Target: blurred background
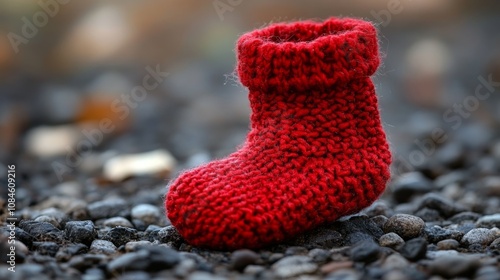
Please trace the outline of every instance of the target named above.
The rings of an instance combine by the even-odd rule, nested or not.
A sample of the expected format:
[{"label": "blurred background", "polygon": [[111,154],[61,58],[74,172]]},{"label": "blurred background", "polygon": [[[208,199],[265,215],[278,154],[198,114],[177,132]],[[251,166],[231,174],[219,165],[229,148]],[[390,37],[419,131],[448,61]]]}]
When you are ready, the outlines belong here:
[{"label": "blurred background", "polygon": [[355,16],[374,22],[379,29],[380,47],[384,61],[374,78],[378,93],[383,121],[394,155],[394,176],[418,168],[431,178],[443,174],[447,168],[475,164],[485,172],[498,172],[500,112],[500,1],[419,0],[333,1],[246,0],[184,1],[70,1],[43,0],[39,1],[1,1],[0,7],[0,169],[15,163],[20,181],[41,191],[36,196],[50,195],[50,187],[66,182],[102,185],[117,184],[130,177],[155,174],[155,181],[140,181],[137,185],[154,183],[164,187],[167,175],[229,154],[243,141],[248,130],[249,108],[246,89],[240,85],[234,72],[236,39],[243,33],[270,23],[306,19],[320,20],[333,16]]}]

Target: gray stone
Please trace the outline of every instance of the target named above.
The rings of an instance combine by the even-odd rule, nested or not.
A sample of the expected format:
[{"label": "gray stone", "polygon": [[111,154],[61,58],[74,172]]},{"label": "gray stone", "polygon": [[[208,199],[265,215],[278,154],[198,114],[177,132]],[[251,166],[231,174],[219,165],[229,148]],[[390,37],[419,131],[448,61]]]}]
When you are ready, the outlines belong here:
[{"label": "gray stone", "polygon": [[38,252],[43,255],[47,255],[52,256],[52,257],[56,255],[58,251],[60,246],[54,242],[33,242],[33,246],[37,252]]},{"label": "gray stone", "polygon": [[406,240],[409,239],[414,238],[420,235],[424,229],[425,223],[421,218],[415,216],[404,214],[396,214],[387,221],[384,226],[384,232],[388,233],[393,232],[397,234]]},{"label": "gray stone", "polygon": [[56,260],[60,262],[66,262],[70,260],[73,256],[82,254],[87,253],[88,249],[87,245],[82,244],[78,243],[76,244],[71,244],[62,248],[60,248],[56,255]]},{"label": "gray stone", "polygon": [[461,243],[467,246],[467,245],[478,244],[485,246],[489,245],[492,241],[496,239],[496,235],[495,232],[489,229],[483,228],[477,228],[471,230],[464,235],[461,241]]},{"label": "gray stone", "polygon": [[369,239],[376,242],[378,238],[385,233],[379,228],[379,226],[366,216],[354,216],[346,220],[336,222],[331,225],[331,227],[339,232],[342,236],[343,241],[342,246],[350,246],[362,241]]},{"label": "gray stone", "polygon": [[112,227],[119,227],[117,226],[132,228],[134,227],[130,221],[123,217],[113,217],[103,221],[103,226],[114,228]]},{"label": "gray stone", "polygon": [[132,271],[158,271],[174,267],[180,261],[180,257],[179,253],[171,249],[161,246],[145,246],[135,252],[125,254],[109,262],[106,269],[111,272]]},{"label": "gray stone", "polygon": [[19,227],[27,233],[32,236],[39,241],[49,241],[60,242],[64,238],[63,232],[56,228],[50,223],[44,222],[28,221],[24,220],[20,222]]},{"label": "gray stone", "polygon": [[99,254],[111,255],[116,253],[117,252],[117,248],[112,242],[105,240],[95,239],[92,243],[90,247],[90,250],[92,253]]},{"label": "gray stone", "polygon": [[312,259],[307,256],[289,256],[283,258],[272,265],[272,269],[276,276],[283,278],[293,277],[298,275],[307,274],[315,272],[318,268],[317,264],[313,263]]},{"label": "gray stone", "polygon": [[370,240],[366,240],[357,244],[351,248],[351,259],[357,262],[361,262],[368,263],[375,261],[378,257],[381,251],[379,246],[374,242]]},{"label": "gray stone", "polygon": [[131,252],[135,251],[142,246],[146,246],[151,245],[153,244],[149,241],[145,240],[140,240],[142,241],[131,241],[126,243],[125,246],[125,251],[127,252]]},{"label": "gray stone", "polygon": [[122,245],[124,245],[130,241],[138,239],[137,230],[129,228],[121,227],[117,227],[112,229],[105,234],[103,238],[105,240],[111,241],[115,246],[119,247]]},{"label": "gray stone", "polygon": [[228,278],[221,276],[216,275],[208,272],[200,271],[196,271],[192,273],[185,279],[190,280],[227,280]]},{"label": "gray stone", "polygon": [[240,271],[244,270],[246,266],[253,264],[255,264],[258,259],[260,258],[259,254],[258,254],[253,251],[246,249],[242,249],[240,250],[235,251],[231,254],[230,261],[230,266],[234,269]]},{"label": "gray stone", "polygon": [[337,231],[327,226],[322,226],[300,235],[288,243],[291,245],[295,245],[304,247],[308,249],[319,248],[328,249],[330,248],[342,246],[344,241],[342,235]]},{"label": "gray stone", "polygon": [[400,251],[401,255],[402,255],[409,260],[414,261],[424,258],[426,256],[427,248],[427,242],[425,239],[421,238],[413,238],[415,239],[408,240],[401,249]]},{"label": "gray stone", "polygon": [[130,213],[128,205],[123,199],[107,199],[109,200],[98,201],[90,204],[86,207],[91,218],[94,220],[119,216],[125,217],[129,215]]},{"label": "gray stone", "polygon": [[147,225],[151,224],[155,224],[159,223],[162,214],[159,208],[153,205],[147,204],[141,204],[132,208],[131,213],[132,219],[137,219],[142,221]]},{"label": "gray stone", "polygon": [[465,256],[459,255],[451,255],[447,256],[442,256],[437,258],[430,262],[429,269],[432,274],[436,274],[448,278],[452,278],[462,276],[472,276],[480,264],[476,258],[472,257]]},{"label": "gray stone", "polygon": [[155,234],[152,235],[153,238],[150,241],[158,240],[159,242],[171,245],[173,247],[178,247],[182,244],[184,240],[183,239],[175,228],[175,227],[171,226],[168,226],[158,229]]},{"label": "gray stone", "polygon": [[330,251],[324,249],[316,248],[314,249],[313,249],[308,252],[308,256],[312,258],[314,262],[323,262],[327,261],[330,257],[331,254]]},{"label": "gray stone", "polygon": [[451,222],[459,224],[459,223],[466,222],[474,222],[478,220],[481,216],[480,214],[472,212],[466,211],[467,212],[462,212],[457,214],[453,216],[449,219]]},{"label": "gray stone", "polygon": [[437,248],[440,250],[453,250],[457,249],[460,245],[460,244],[457,240],[453,239],[444,239],[446,240],[442,240],[437,243]]},{"label": "gray stone", "polygon": [[410,201],[414,195],[423,194],[433,190],[433,185],[431,181],[419,172],[410,172],[402,175],[396,178],[391,184],[390,188],[396,201],[400,203]]},{"label": "gray stone", "polygon": [[263,266],[259,265],[249,265],[245,267],[244,272],[246,274],[250,274],[254,275],[262,272],[266,270],[267,269]]},{"label": "gray stone", "polygon": [[92,221],[89,220],[85,221],[73,221],[66,223],[65,228],[65,234],[67,239],[73,242],[77,243],[81,243],[89,246],[92,242],[97,236],[97,232]]},{"label": "gray stone", "polygon": [[440,227],[436,225],[435,225],[431,227],[425,227],[424,231],[427,238],[428,242],[432,243],[436,243],[442,240],[448,239],[452,239],[459,240],[463,237],[464,233],[458,230],[452,229],[445,229]]},{"label": "gray stone", "polygon": [[403,257],[399,254],[395,253],[390,255],[384,260],[382,264],[382,268],[390,270],[397,269],[403,269],[408,267],[410,263]]},{"label": "gray stone", "polygon": [[379,245],[385,247],[389,247],[397,250],[403,246],[405,242],[404,241],[399,235],[393,232],[388,232],[390,233],[385,234],[379,238]]},{"label": "gray stone", "polygon": [[377,215],[379,216],[372,217],[371,219],[380,229],[384,229],[383,228],[388,219],[387,217],[382,215]]},{"label": "gray stone", "polygon": [[61,228],[61,227],[59,223],[55,218],[44,215],[41,215],[34,219],[34,221],[39,222],[46,222],[51,224],[55,227],[59,229]]},{"label": "gray stone", "polygon": [[496,214],[483,216],[477,220],[476,225],[479,228],[491,228],[495,227],[500,228],[500,213],[498,213]]},{"label": "gray stone", "polygon": [[450,200],[439,195],[435,193],[428,193],[421,199],[419,205],[419,210],[425,207],[436,210],[445,218],[450,217],[458,213],[468,211],[462,206],[457,204]]}]

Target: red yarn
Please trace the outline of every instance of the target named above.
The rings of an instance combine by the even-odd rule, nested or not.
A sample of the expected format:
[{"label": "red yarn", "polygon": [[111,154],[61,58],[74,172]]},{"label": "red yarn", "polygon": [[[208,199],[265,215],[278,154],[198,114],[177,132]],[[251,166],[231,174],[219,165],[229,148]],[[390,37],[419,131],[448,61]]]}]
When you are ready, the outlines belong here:
[{"label": "red yarn", "polygon": [[373,83],[370,78],[379,65],[376,31],[372,24],[362,20],[332,18],[321,23],[307,21],[288,24],[277,24],[242,35],[237,44],[238,72],[242,83],[248,88],[252,111],[251,129],[243,146],[237,151],[225,158],[185,172],[171,184],[166,203],[168,217],[183,237],[192,245],[219,249],[257,248],[287,239],[319,225],[359,211],[372,203],[384,190],[389,177],[390,151],[381,125]]}]

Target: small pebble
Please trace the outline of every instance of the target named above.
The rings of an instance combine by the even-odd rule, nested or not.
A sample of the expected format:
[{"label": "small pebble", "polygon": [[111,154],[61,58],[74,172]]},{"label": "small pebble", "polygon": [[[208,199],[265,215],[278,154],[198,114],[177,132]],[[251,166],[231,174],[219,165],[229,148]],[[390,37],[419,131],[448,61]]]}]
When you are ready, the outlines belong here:
[{"label": "small pebble", "polygon": [[382,215],[377,215],[379,216],[372,217],[371,219],[379,228],[383,229],[384,226],[388,219],[387,217]]},{"label": "small pebble", "polygon": [[95,202],[88,205],[87,208],[90,217],[94,220],[119,216],[124,217],[129,215],[129,208],[127,202],[122,199],[109,199]]},{"label": "small pebble", "polygon": [[[22,220],[18,226],[27,233],[39,241],[49,241],[60,242],[63,238],[63,232],[58,229],[50,223],[45,222],[27,221]],[[25,244],[29,244],[26,241]]]},{"label": "small pebble", "polygon": [[351,261],[345,261],[341,262],[331,262],[321,266],[320,271],[323,273],[327,274],[341,269],[345,269],[352,268],[354,265],[355,264]]},{"label": "small pebble", "polygon": [[400,251],[401,255],[408,259],[408,260],[415,261],[423,258],[426,256],[427,248],[427,242],[425,239],[421,238],[413,238],[415,239],[408,240],[401,249]]},{"label": "small pebble", "polygon": [[123,217],[113,217],[103,221],[102,224],[104,226],[113,228],[118,226],[123,227],[134,228],[134,227],[130,221]]},{"label": "small pebble", "polygon": [[460,245],[460,244],[457,240],[453,239],[444,239],[446,240],[442,240],[437,243],[437,248],[440,250],[453,250],[457,249]]},{"label": "small pebble", "polygon": [[55,218],[44,215],[40,215],[42,216],[38,216],[34,221],[39,222],[46,222],[51,224],[55,227],[60,229],[61,227],[59,223]]},{"label": "small pebble", "polygon": [[372,262],[377,259],[378,256],[380,252],[380,247],[374,242],[370,240],[368,240],[359,243],[352,247],[351,252],[351,257],[353,261],[367,263]]},{"label": "small pebble", "polygon": [[142,246],[146,246],[151,245],[153,244],[149,241],[145,240],[140,240],[142,241],[131,241],[126,243],[125,246],[125,251],[127,252],[131,252],[135,251]]},{"label": "small pebble", "polygon": [[121,247],[119,246],[124,245],[128,242],[137,239],[137,230],[129,228],[121,227],[117,227],[112,229],[105,234],[103,238],[105,240],[111,241],[116,247]]},{"label": "small pebble", "polygon": [[484,228],[477,228],[471,230],[464,235],[461,241],[461,243],[467,246],[470,245],[474,244],[478,244],[486,246],[490,244],[492,241],[496,239],[496,235],[492,230]]},{"label": "small pebble", "polygon": [[432,190],[433,186],[432,181],[424,176],[419,172],[410,172],[402,175],[396,178],[392,183],[390,188],[391,188],[394,197],[397,202],[408,202],[414,195],[426,193]]},{"label": "small pebble", "polygon": [[60,246],[57,243],[53,242],[33,242],[33,246],[37,252],[43,255],[48,255],[54,257],[57,253],[59,249]]},{"label": "small pebble", "polygon": [[242,250],[237,250],[232,253],[230,259],[230,267],[234,269],[239,271],[243,271],[247,265],[255,264],[258,259],[260,258],[259,254],[258,254],[253,251],[246,249],[240,249]]},{"label": "small pebble", "polygon": [[148,204],[141,204],[132,208],[131,213],[131,215],[133,219],[137,219],[143,221],[146,225],[153,224],[157,224],[159,221],[162,215],[158,207]]},{"label": "small pebble", "polygon": [[100,254],[111,255],[116,253],[117,252],[117,248],[112,242],[105,240],[95,239],[92,243],[90,247],[90,251],[96,254]]},{"label": "small pebble", "polygon": [[92,221],[72,221],[65,224],[65,230],[66,238],[73,242],[78,243],[82,243],[89,246],[92,242],[97,236],[97,232]]},{"label": "small pebble", "polygon": [[463,222],[474,222],[478,220],[481,216],[480,214],[472,212],[466,211],[467,212],[462,212],[455,215],[450,218],[449,220],[453,223],[459,224]]},{"label": "small pebble", "polygon": [[462,276],[472,276],[477,268],[479,267],[479,261],[473,257],[453,255],[450,255],[445,257],[443,256],[435,259],[430,263],[429,268],[432,274],[436,274],[448,278],[452,278]]},{"label": "small pebble", "polygon": [[312,258],[315,262],[324,262],[328,260],[330,258],[331,252],[327,250],[323,249],[316,248],[309,251],[308,256]]},{"label": "small pebble", "polygon": [[437,210],[445,219],[461,212],[465,212],[467,209],[440,195],[436,193],[428,193],[421,199],[419,209],[426,207]]},{"label": "small pebble", "polygon": [[393,232],[388,232],[390,233],[385,234],[379,238],[379,245],[385,247],[389,247],[397,250],[403,246],[405,242],[404,241],[400,236]]},{"label": "small pebble", "polygon": [[105,162],[103,169],[104,176],[109,180],[117,182],[122,181],[129,177],[140,175],[168,175],[173,169],[176,163],[176,161],[172,155],[166,150],[157,150],[138,154],[121,155],[114,157]]},{"label": "small pebble", "polygon": [[246,274],[250,274],[254,275],[262,272],[266,270],[266,267],[259,265],[250,265],[246,266],[243,272]]},{"label": "small pebble", "polygon": [[315,272],[318,268],[317,264],[313,263],[312,259],[307,256],[289,256],[283,258],[272,265],[272,269],[277,276],[283,278],[298,276],[303,274],[307,274]]},{"label": "small pebble", "polygon": [[382,268],[390,270],[397,269],[404,269],[408,267],[409,265],[409,261],[399,254],[391,254],[383,261]]},{"label": "small pebble", "polygon": [[453,229],[448,229],[442,228],[436,225],[435,225],[431,227],[426,227],[424,231],[427,238],[428,242],[432,243],[436,243],[442,240],[448,239],[452,239],[459,240],[464,236],[463,232]]},{"label": "small pebble", "polygon": [[495,227],[499,228],[500,226],[500,213],[497,214],[489,215],[487,215],[482,217],[477,220],[476,225],[479,228],[490,228]]},{"label": "small pebble", "polygon": [[388,219],[384,226],[384,232],[388,233],[393,232],[397,234],[401,237],[406,240],[417,237],[421,234],[425,226],[425,222],[421,218],[414,216],[406,214],[397,214]]}]

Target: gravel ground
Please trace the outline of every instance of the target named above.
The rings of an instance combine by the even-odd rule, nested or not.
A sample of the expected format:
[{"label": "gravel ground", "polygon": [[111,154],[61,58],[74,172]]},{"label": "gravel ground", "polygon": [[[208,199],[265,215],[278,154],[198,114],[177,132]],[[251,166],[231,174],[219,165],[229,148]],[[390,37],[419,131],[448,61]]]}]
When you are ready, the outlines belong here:
[{"label": "gravel ground", "polygon": [[[17,205],[15,229],[16,273],[8,272],[9,235],[11,231],[6,221],[2,223],[0,279],[194,279],[272,279],[279,278],[302,279],[430,279],[464,278],[483,279],[500,279],[500,178],[498,174],[500,165],[499,142],[492,139],[487,148],[457,149],[436,153],[439,158],[433,158],[419,169],[395,176],[381,199],[361,213],[339,220],[281,244],[260,250],[240,250],[233,252],[211,251],[193,247],[184,242],[166,218],[162,206],[166,189],[166,180],[152,175],[135,176],[122,182],[112,183],[97,176],[92,179],[68,181],[56,184],[42,180],[28,180],[27,175],[20,174],[27,183],[16,192]],[[2,222],[8,217],[6,200],[1,199]],[[46,165],[41,160],[36,168],[42,173]],[[17,164],[18,171],[24,166],[21,158]]]}]

